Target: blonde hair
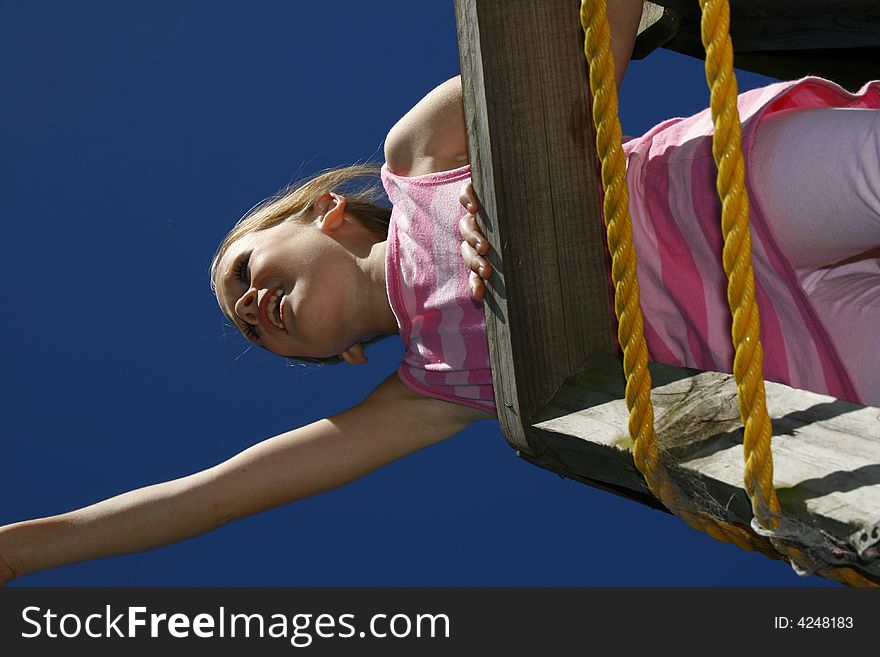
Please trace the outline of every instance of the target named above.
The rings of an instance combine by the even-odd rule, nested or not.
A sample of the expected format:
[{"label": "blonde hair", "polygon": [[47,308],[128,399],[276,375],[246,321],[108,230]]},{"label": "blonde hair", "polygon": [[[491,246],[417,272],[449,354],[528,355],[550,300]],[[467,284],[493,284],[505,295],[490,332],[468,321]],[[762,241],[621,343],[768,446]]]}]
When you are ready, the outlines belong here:
[{"label": "blonde hair", "polygon": [[[292,184],[255,206],[238,221],[220,243],[210,265],[210,279],[212,291],[216,292],[216,279],[219,262],[232,244],[243,236],[270,228],[288,220],[306,223],[311,219],[311,210],[319,197],[330,192],[342,194],[346,197],[346,210],[358,218],[369,231],[380,241],[387,240],[391,209],[376,202],[386,197],[378,180],[380,167],[373,164],[358,164],[336,169],[327,170],[297,183]],[[295,357],[303,362],[333,364],[343,360],[338,355],[327,358]],[[370,344],[386,336],[377,336],[364,344]]]}]

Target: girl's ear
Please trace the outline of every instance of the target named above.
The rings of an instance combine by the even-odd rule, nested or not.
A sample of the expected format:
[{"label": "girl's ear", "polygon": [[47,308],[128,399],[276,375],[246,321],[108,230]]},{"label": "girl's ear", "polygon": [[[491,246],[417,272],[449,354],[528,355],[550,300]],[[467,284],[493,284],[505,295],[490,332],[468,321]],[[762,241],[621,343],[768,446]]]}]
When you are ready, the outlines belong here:
[{"label": "girl's ear", "polygon": [[365,355],[363,345],[359,343],[355,343],[351,348],[345,351],[340,354],[343,359],[350,365],[361,364],[366,364],[368,360]]},{"label": "girl's ear", "polygon": [[314,205],[318,213],[318,224],[325,232],[332,232],[342,225],[345,215],[346,200],[344,196],[331,192],[327,192],[316,199]]}]

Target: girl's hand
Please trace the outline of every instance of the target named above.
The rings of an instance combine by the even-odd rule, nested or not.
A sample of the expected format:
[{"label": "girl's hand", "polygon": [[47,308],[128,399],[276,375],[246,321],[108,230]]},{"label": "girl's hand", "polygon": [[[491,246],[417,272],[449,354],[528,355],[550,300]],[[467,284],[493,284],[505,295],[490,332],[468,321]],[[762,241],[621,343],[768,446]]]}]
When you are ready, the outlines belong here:
[{"label": "girl's hand", "polygon": [[489,253],[489,243],[478,226],[475,219],[478,209],[477,200],[472,184],[469,180],[460,189],[460,203],[467,209],[468,214],[464,215],[459,222],[459,231],[463,240],[461,244],[461,254],[465,263],[471,270],[469,277],[469,284],[472,295],[476,300],[482,300],[485,294],[485,281],[492,275],[492,268],[485,256]]}]

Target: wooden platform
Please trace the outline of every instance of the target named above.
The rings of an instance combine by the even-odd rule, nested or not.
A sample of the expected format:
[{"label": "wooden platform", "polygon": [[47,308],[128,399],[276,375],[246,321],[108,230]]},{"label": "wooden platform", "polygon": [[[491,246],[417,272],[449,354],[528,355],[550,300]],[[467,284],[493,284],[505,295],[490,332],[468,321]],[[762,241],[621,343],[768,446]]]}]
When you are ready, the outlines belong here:
[{"label": "wooden platform", "polygon": [[[795,79],[808,75],[816,75],[833,80],[852,91],[857,90],[867,81],[880,78],[880,6],[872,0],[731,0],[731,36],[733,41],[736,67],[781,79]],[[700,36],[700,9],[696,0],[656,0],[646,3],[641,32],[632,58],[641,59],[660,47],[703,59],[704,53]]]},{"label": "wooden platform", "polygon": [[[768,411],[773,419],[774,484],[787,518],[793,522],[810,546],[830,558],[835,551],[850,552],[868,570],[880,575],[880,536],[876,525],[880,517],[880,410],[768,382],[766,386]],[[687,510],[705,512],[719,519],[748,525],[753,515],[742,484],[744,471],[741,425],[733,376],[652,365],[655,426],[664,460],[678,488],[691,500]],[[620,361],[610,358],[567,382],[530,424],[542,451],[529,460],[553,471],[640,500],[652,498],[642,478],[633,465],[630,439],[626,432],[628,413],[623,397],[624,383]]]},{"label": "wooden platform", "polygon": [[[509,3],[493,0],[455,0],[473,181],[481,206],[479,221],[493,248],[490,258],[495,270],[485,304],[498,416],[507,440],[519,455],[541,467],[659,508],[634,466],[627,436],[622,374],[617,358],[604,229],[599,210],[596,159],[577,2]],[[880,575],[880,411],[770,383],[767,402],[774,420],[775,484],[785,510],[804,534],[804,540],[827,559],[841,559]],[[729,375],[656,367],[654,398],[659,438],[675,480],[688,494],[693,509],[747,525],[752,513],[742,485],[742,440],[733,384]]]}]

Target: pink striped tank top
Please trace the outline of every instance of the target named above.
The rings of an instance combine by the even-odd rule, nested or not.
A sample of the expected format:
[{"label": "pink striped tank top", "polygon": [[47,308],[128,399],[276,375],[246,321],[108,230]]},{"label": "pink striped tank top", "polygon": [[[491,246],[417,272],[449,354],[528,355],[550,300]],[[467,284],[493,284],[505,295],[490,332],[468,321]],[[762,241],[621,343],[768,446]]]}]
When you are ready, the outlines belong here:
[{"label": "pink striped tank top", "polygon": [[[721,260],[720,204],[715,187],[715,168],[711,150],[712,121],[708,110],[689,118],[669,120],[623,145],[628,158],[628,185],[647,343],[652,361],[705,370],[731,372],[733,356],[725,278]],[[415,177],[399,177],[383,166],[382,181],[393,205],[385,262],[387,292],[407,351],[397,372],[407,387],[424,394],[495,413],[483,304],[472,299],[467,284],[469,272],[460,256],[457,222],[465,212],[458,202],[458,188],[470,175],[469,167]],[[752,194],[751,225],[757,301],[761,315],[761,337],[765,354],[764,373],[766,379],[856,402],[863,402],[846,368],[845,345],[835,345],[798,280],[796,272],[776,242],[758,200]],[[739,96],[748,181],[748,158],[759,120],[773,112],[797,108],[831,107],[880,108],[880,84],[867,85],[859,94],[850,94],[835,84],[816,77],[778,83]]]},{"label": "pink striped tank top", "polygon": [[[628,158],[628,181],[646,334],[651,360],[705,370],[731,372],[733,355],[730,334],[730,313],[726,297],[726,281],[721,260],[720,204],[715,187],[715,168],[711,150],[712,120],[708,109],[689,118],[664,121],[644,135],[623,144]],[[751,195],[751,228],[757,299],[761,321],[761,336],[765,357],[765,379],[857,402],[863,401],[846,368],[845,345],[834,344],[797,277],[795,270],[777,244],[758,199]],[[850,94],[835,84],[816,77],[779,83],[741,94],[739,100],[748,187],[754,187],[749,175],[749,155],[759,121],[773,112],[801,108],[836,107],[863,108],[880,107],[880,85],[866,85],[859,94]]]},{"label": "pink striped tank top", "polygon": [[459,202],[459,188],[470,176],[470,166],[414,177],[396,176],[385,165],[382,169],[382,182],[393,205],[386,251],[386,285],[390,304],[398,323],[402,340],[406,349],[397,373],[405,385],[420,393],[495,413],[495,407],[483,305],[471,297],[468,285],[469,270],[461,258],[458,222],[466,212]]}]

